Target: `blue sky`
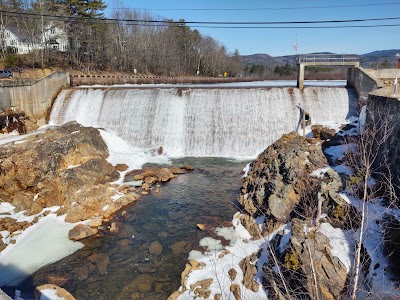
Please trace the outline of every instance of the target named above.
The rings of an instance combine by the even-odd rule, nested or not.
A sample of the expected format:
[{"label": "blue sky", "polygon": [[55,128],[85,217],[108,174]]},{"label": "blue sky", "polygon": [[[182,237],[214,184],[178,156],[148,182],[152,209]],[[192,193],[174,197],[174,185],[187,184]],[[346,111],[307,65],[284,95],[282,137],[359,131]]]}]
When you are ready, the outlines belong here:
[{"label": "blue sky", "polygon": [[[154,16],[191,21],[259,22],[280,21],[302,21],[341,20],[375,18],[399,17],[399,20],[383,21],[363,22],[356,25],[389,24],[400,24],[400,0],[337,0],[333,1],[299,0],[274,1],[250,0],[246,1],[230,0],[204,0],[200,1],[178,0],[106,0],[108,7],[105,15],[110,16],[114,8],[128,8],[145,9]],[[376,50],[395,49],[400,49],[400,26],[395,27],[357,28],[315,29],[242,29],[198,28],[202,35],[208,35],[218,40],[232,53],[237,48],[242,55],[265,53],[275,56],[295,54],[293,47],[297,37],[298,53],[304,53],[326,51],[338,53],[349,53],[362,54]],[[177,10],[173,9],[247,9],[238,11],[228,10],[221,11]],[[359,5],[350,7],[306,8],[316,6],[348,6],[350,5]],[[296,8],[294,9],[281,9],[283,8]]]}]

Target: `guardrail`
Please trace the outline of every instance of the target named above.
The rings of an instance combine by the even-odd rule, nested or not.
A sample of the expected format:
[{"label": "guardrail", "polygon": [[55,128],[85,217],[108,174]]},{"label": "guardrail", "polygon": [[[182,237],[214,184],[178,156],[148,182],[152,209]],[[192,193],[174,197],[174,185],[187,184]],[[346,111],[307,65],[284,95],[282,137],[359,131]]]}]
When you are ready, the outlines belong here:
[{"label": "guardrail", "polygon": [[325,62],[329,63],[330,62],[334,63],[343,62],[343,63],[350,62],[358,62],[360,61],[360,57],[358,55],[354,54],[302,54],[298,56],[298,63],[319,63]]}]

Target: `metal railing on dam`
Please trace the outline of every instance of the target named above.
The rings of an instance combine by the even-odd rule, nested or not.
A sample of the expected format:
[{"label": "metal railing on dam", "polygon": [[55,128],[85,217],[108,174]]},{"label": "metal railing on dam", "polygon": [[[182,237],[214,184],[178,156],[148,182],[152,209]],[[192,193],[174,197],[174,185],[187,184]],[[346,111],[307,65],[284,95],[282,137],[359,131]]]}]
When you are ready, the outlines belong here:
[{"label": "metal railing on dam", "polygon": [[302,89],[304,86],[304,74],[306,66],[349,66],[358,67],[360,64],[360,59],[358,55],[352,54],[303,54],[298,56],[297,61],[298,70],[297,81],[297,86]]},{"label": "metal railing on dam", "polygon": [[354,54],[302,54],[304,55],[299,55],[297,61],[300,65],[300,63],[333,63],[331,64],[338,63],[349,63],[353,64],[360,61],[360,57],[358,55]]}]

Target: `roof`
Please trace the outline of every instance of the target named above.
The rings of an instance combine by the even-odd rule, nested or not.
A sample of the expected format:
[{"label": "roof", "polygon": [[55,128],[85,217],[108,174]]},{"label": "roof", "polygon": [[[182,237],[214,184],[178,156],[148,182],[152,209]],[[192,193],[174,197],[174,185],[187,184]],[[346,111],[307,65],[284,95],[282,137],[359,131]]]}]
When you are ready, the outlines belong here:
[{"label": "roof", "polygon": [[33,41],[32,37],[19,27],[17,26],[6,26],[5,29],[10,31],[11,32],[17,37],[19,41],[27,43],[32,43]]}]

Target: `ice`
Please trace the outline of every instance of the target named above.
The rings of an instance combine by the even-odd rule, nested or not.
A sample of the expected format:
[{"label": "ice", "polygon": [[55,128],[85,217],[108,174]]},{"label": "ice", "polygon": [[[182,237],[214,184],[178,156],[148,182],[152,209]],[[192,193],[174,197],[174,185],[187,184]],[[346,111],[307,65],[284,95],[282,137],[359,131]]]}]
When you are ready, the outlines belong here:
[{"label": "ice", "polygon": [[325,173],[331,168],[329,167],[323,167],[325,168],[321,168],[314,171],[310,174],[311,177],[322,178],[324,178]]},{"label": "ice", "polygon": [[251,163],[248,163],[243,170],[244,174],[242,177],[245,178],[249,175],[248,174],[251,170]]},{"label": "ice", "polygon": [[71,254],[85,246],[82,243],[69,240],[68,235],[69,230],[73,228],[75,224],[66,223],[63,217],[58,217],[54,214],[50,214],[40,220],[35,224],[26,229],[23,233],[18,236],[16,240],[16,244],[9,244],[0,254],[0,286],[9,286],[16,285],[22,281],[25,277],[33,273],[44,266],[55,262]]}]

